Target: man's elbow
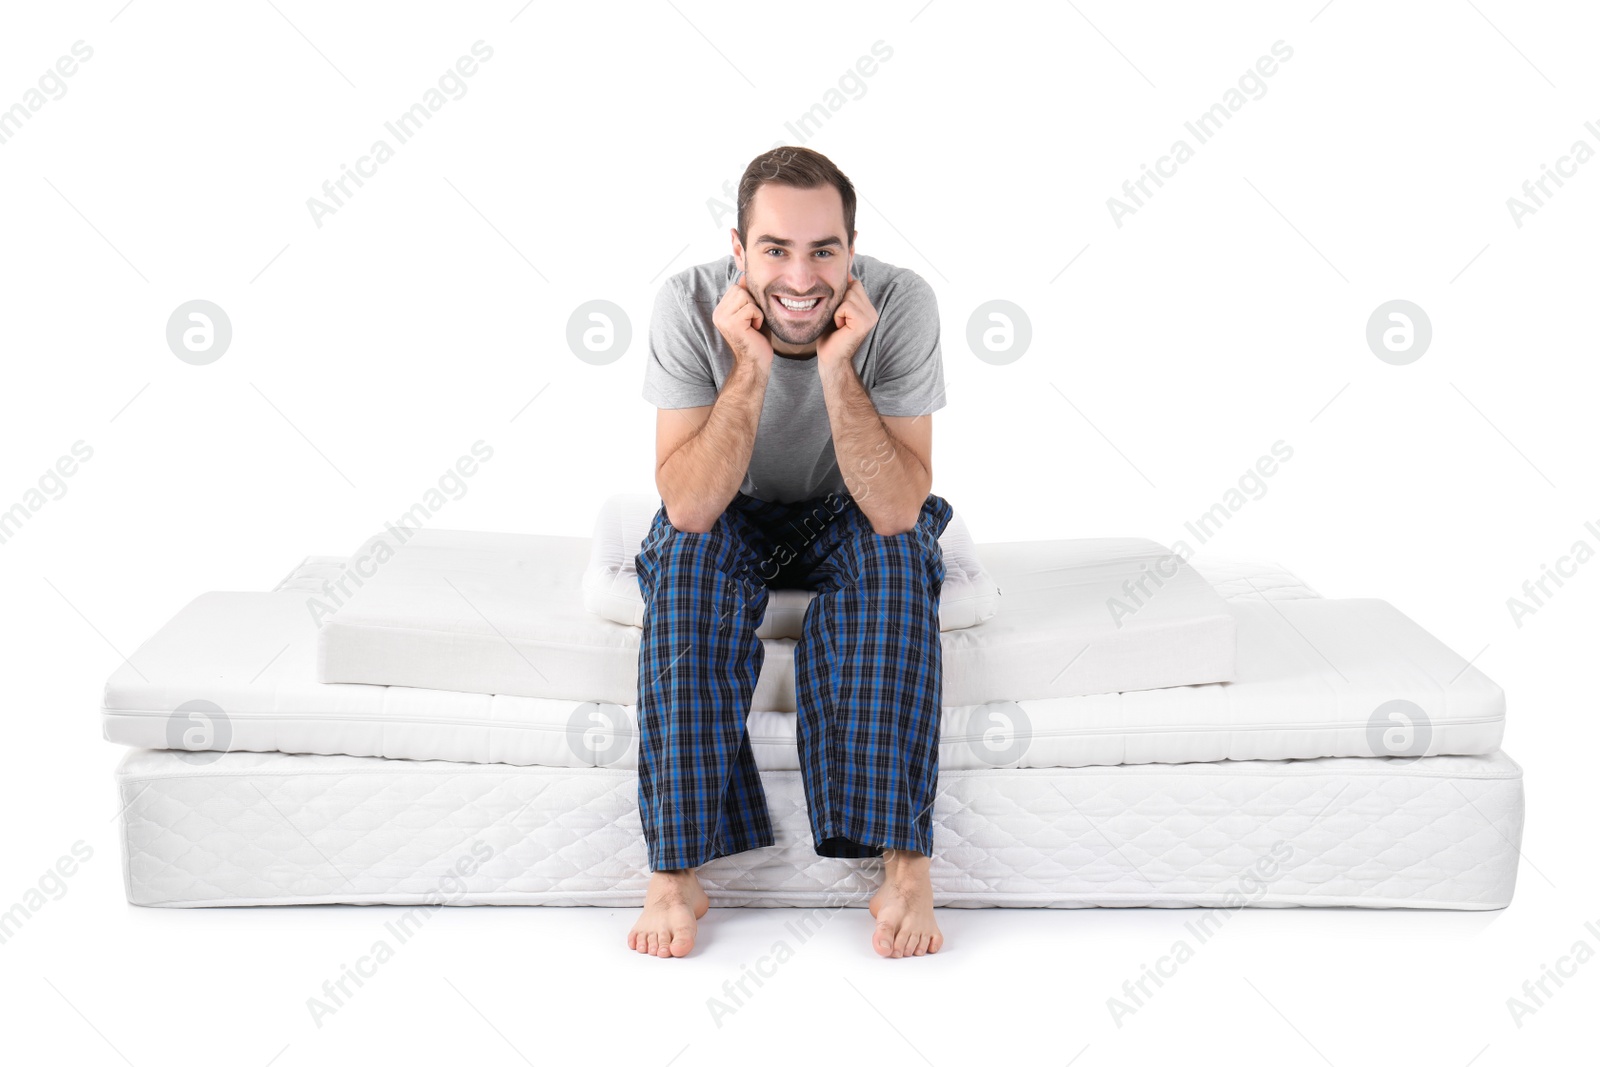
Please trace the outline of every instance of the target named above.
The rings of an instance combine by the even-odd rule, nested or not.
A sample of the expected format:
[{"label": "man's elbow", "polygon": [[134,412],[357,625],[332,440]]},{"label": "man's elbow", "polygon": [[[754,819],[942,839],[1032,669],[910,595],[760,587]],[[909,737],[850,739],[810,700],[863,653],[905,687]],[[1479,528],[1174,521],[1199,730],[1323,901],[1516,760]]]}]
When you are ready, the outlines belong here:
[{"label": "man's elbow", "polygon": [[918,507],[914,512],[903,513],[886,525],[873,524],[874,532],[880,536],[891,537],[914,530],[921,515],[920,501]]},{"label": "man's elbow", "polygon": [[886,526],[874,526],[875,532],[882,536],[893,536],[913,530],[920,520],[922,509],[931,490],[931,483],[926,483],[922,496],[915,500],[914,504],[899,514]]},{"label": "man's elbow", "polygon": [[714,526],[717,516],[707,516],[696,512],[680,503],[666,505],[668,521],[675,530],[687,533],[707,533]]},{"label": "man's elbow", "polygon": [[697,524],[691,518],[690,514],[682,505],[666,504],[666,516],[669,523],[673,528],[682,532],[699,532],[692,528]]},{"label": "man's elbow", "polygon": [[716,516],[706,517],[697,513],[691,501],[681,499],[677,493],[669,492],[661,473],[663,464],[657,466],[656,477],[656,487],[666,513],[667,520],[672,527],[682,532],[707,532],[714,523]]},{"label": "man's elbow", "polygon": [[703,534],[709,532],[715,524],[714,522],[690,521],[683,521],[673,520],[669,514],[669,521],[676,530],[681,533]]}]

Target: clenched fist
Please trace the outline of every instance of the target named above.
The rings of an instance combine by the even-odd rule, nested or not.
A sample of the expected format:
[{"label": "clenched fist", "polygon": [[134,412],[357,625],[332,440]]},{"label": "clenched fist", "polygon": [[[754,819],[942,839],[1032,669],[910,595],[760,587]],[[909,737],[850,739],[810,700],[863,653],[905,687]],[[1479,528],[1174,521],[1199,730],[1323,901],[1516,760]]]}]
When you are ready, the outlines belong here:
[{"label": "clenched fist", "polygon": [[852,275],[848,279],[845,297],[834,313],[834,330],[819,341],[817,348],[820,365],[849,364],[866,337],[876,325],[879,315],[870,300],[860,279]]},{"label": "clenched fist", "polygon": [[714,312],[713,319],[719,331],[733,350],[739,362],[752,361],[763,371],[769,371],[774,355],[769,335],[763,330],[764,316],[748,288],[745,275],[742,270],[722,298]]}]

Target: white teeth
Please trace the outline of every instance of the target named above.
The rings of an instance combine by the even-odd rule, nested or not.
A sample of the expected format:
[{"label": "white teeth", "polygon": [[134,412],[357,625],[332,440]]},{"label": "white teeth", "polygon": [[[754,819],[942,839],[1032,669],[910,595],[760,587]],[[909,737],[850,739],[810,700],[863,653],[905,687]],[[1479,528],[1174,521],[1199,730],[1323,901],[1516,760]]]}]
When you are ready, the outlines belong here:
[{"label": "white teeth", "polygon": [[782,297],[778,297],[781,303],[792,310],[806,310],[814,306],[817,302],[817,298],[813,298],[807,301],[792,301]]}]

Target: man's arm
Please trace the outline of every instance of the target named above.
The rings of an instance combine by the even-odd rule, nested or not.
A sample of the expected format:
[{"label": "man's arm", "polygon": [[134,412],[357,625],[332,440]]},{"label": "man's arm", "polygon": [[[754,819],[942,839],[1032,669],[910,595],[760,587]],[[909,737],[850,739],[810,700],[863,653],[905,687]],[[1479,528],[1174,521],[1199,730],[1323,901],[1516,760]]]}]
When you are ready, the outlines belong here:
[{"label": "man's arm", "polygon": [[879,535],[892,536],[914,528],[931,488],[931,414],[912,417],[883,417],[878,414],[849,359],[819,364],[837,462],[849,493]]},{"label": "man's arm", "polygon": [[658,409],[656,484],[672,525],[683,532],[708,532],[738,490],[749,467],[771,368],[755,360],[739,359],[712,406],[681,409]]},{"label": "man's arm", "polygon": [[773,354],[769,337],[763,332],[764,316],[751,295],[742,269],[713,312],[713,324],[735,353],[735,364],[711,406],[658,410],[656,482],[671,525],[683,532],[707,533],[732,500],[747,473],[765,399]]}]

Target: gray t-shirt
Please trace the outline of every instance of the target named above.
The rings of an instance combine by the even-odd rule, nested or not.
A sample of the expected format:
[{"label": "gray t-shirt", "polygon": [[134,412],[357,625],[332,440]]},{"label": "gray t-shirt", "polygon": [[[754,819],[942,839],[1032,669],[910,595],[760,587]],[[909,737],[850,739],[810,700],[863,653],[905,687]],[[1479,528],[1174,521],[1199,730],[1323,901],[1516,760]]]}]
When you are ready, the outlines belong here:
[{"label": "gray t-shirt", "polygon": [[[939,315],[933,289],[916,272],[856,253],[850,273],[859,279],[880,318],[852,358],[855,369],[880,416],[927,415],[945,406]],[[643,397],[661,409],[712,405],[734,367],[736,356],[713,322],[714,311],[739,271],[731,252],[727,257],[690,267],[668,278],[657,294],[650,324]],[[814,356],[797,360],[775,353],[750,463],[740,491],[759,500],[788,503],[848,491],[836,460],[828,414]]]}]

